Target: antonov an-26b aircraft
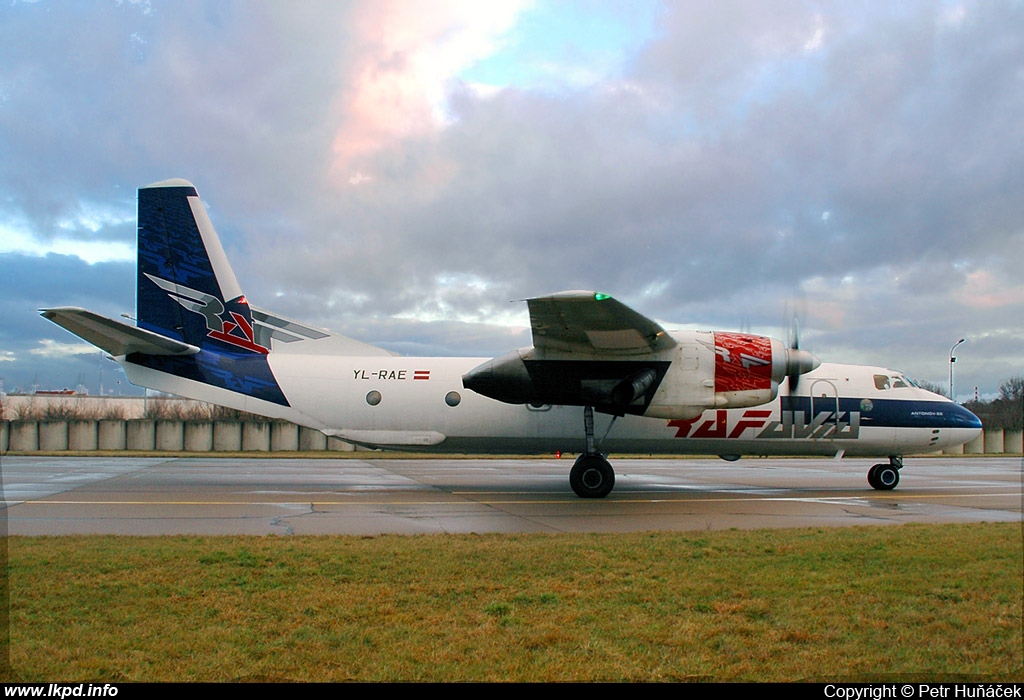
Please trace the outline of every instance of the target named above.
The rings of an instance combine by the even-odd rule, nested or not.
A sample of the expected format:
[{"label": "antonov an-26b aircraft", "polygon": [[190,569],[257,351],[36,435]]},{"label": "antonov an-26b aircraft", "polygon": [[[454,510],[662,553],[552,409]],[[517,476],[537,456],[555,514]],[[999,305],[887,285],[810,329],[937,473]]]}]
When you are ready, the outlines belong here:
[{"label": "antonov an-26b aircraft", "polygon": [[970,441],[981,432],[980,419],[956,403],[915,386],[900,373],[875,367],[822,363],[810,353],[768,337],[732,332],[670,331],[605,294],[575,290],[527,300],[534,345],[496,358],[408,358],[249,306],[193,184],[177,178],[141,188],[138,193],[137,317],[135,325],[72,307],[44,309],[41,315],[109,353],[136,385],[293,422],[362,446],[459,452],[549,452],[583,450],[570,470],[569,485],[580,498],[601,498],[612,492],[615,476],[606,453],[713,453],[731,461],[743,455],[844,455],[888,458],[868,471],[869,485],[884,490],[896,487],[904,454],[938,450]]}]

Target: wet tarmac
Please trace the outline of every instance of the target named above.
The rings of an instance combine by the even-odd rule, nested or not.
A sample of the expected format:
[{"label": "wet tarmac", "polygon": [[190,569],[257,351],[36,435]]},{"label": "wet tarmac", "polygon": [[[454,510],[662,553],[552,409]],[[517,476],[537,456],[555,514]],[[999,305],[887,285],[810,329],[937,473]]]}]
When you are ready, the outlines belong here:
[{"label": "wet tarmac", "polygon": [[865,476],[874,460],[784,459],[747,459],[731,463],[716,459],[614,459],[617,486],[609,497],[599,500],[578,499],[567,485],[572,459],[332,459],[245,457],[88,457],[4,456],[0,461],[8,535],[109,534],[142,535],[187,534],[354,534],[615,532],[661,530],[683,531],[740,528],[841,527],[922,522],[1021,521],[1022,508],[1022,459],[1018,457],[908,457],[898,489],[887,492],[872,490]]}]

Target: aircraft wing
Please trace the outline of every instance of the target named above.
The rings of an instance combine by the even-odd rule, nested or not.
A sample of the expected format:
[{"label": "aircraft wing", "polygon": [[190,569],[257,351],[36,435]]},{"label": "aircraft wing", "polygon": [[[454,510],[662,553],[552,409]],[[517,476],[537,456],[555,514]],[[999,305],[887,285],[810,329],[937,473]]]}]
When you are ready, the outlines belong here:
[{"label": "aircraft wing", "polygon": [[586,291],[569,291],[547,296],[527,299],[531,322],[534,348],[541,353],[561,353],[614,356],[646,354],[671,348],[676,344],[673,338],[657,323],[607,295]]},{"label": "aircraft wing", "polygon": [[108,353],[113,356],[121,356],[136,352],[152,355],[192,355],[201,351],[198,347],[76,307],[60,307],[40,310],[42,316]]}]

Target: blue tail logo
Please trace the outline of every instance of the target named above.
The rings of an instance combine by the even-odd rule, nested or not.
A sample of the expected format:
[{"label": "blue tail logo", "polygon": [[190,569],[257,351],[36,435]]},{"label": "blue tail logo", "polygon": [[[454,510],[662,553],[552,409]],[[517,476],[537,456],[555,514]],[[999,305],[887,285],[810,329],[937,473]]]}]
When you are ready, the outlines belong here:
[{"label": "blue tail logo", "polygon": [[229,309],[216,296],[178,284],[144,273],[146,277],[166,292],[174,300],[184,308],[203,317],[208,331],[208,337],[239,348],[266,355],[270,350],[256,342],[248,303],[244,295],[228,302]]},{"label": "blue tail logo", "polygon": [[285,406],[289,405],[269,365],[270,343],[274,333],[256,326],[252,311],[232,270],[218,237],[194,186],[186,180],[169,180],[139,189],[138,221],[137,323],[140,327],[201,348],[199,353],[184,358],[135,354],[128,361],[175,376]]}]

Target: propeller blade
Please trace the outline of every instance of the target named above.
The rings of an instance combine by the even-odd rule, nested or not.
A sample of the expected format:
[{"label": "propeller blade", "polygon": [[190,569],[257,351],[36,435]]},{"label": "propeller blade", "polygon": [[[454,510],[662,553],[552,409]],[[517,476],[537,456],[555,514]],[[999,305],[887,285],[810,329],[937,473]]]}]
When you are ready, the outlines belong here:
[{"label": "propeller blade", "polygon": [[821,364],[819,359],[811,353],[800,349],[801,335],[799,317],[794,314],[790,332],[789,345],[787,352],[787,369],[789,393],[793,394],[797,389],[801,375],[814,370]]}]

